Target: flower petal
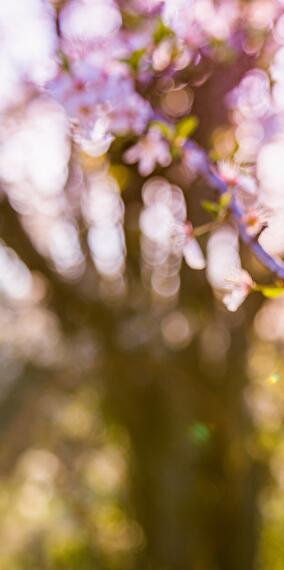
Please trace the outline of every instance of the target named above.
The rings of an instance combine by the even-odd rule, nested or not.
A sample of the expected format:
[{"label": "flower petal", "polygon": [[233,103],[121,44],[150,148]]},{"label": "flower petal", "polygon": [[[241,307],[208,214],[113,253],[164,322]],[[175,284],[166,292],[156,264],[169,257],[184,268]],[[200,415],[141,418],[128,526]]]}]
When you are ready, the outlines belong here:
[{"label": "flower petal", "polygon": [[193,238],[188,238],[183,248],[183,254],[186,262],[188,266],[194,269],[200,270],[205,268],[206,264],[205,258],[197,240]]}]

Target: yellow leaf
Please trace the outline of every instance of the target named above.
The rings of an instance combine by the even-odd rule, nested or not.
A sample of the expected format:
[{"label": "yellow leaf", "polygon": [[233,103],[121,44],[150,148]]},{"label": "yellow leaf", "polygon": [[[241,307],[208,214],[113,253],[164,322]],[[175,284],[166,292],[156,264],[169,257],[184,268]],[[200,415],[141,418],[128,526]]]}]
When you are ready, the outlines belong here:
[{"label": "yellow leaf", "polygon": [[263,286],[260,286],[259,289],[265,297],[270,298],[276,298],[280,296],[284,293],[284,287]]}]

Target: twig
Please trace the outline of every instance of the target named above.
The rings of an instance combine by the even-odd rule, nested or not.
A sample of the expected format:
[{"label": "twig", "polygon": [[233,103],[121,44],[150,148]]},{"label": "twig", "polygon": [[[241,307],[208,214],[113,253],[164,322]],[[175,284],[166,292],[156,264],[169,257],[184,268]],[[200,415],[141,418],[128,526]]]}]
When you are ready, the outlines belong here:
[{"label": "twig", "polygon": [[220,221],[215,220],[210,222],[209,222],[193,228],[192,233],[193,236],[195,237],[199,237],[211,231],[217,227],[219,224],[220,226]]},{"label": "twig", "polygon": [[[256,237],[250,235],[247,230],[246,226],[243,222],[244,217],[244,213],[236,198],[232,197],[228,209],[238,228],[239,234],[242,240],[250,249],[255,256],[261,263],[265,267],[274,275],[284,282],[284,265],[282,261],[276,259],[263,249]],[[228,187],[224,180],[213,170],[213,167],[204,151],[203,150],[204,166],[201,173],[206,179],[209,184],[220,196],[228,191]],[[198,146],[189,141],[184,146],[189,150]]]}]

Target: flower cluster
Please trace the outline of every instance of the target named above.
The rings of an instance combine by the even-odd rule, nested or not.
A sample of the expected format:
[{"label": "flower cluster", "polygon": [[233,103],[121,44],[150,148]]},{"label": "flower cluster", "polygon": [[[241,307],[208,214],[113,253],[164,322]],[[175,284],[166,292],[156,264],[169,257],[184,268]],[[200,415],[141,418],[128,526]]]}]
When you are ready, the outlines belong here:
[{"label": "flower cluster", "polygon": [[[283,280],[284,272],[280,259],[284,251],[283,225],[284,131],[283,111],[284,107],[284,24],[283,1],[254,0],[248,3],[242,0],[137,0],[126,2],[122,0],[21,0],[11,0],[0,7],[1,48],[0,63],[0,115],[0,175],[11,202],[25,216],[23,223],[40,250],[51,258],[56,269],[66,274],[84,266],[79,233],[80,218],[85,220],[91,257],[99,273],[108,277],[124,271],[126,249],[123,230],[122,199],[119,193],[136,171],[137,184],[141,184],[141,178],[163,173],[163,178],[150,178],[143,186],[143,204],[140,218],[142,274],[150,276],[152,290],[163,296],[176,295],[182,258],[191,269],[206,269],[208,278],[216,293],[230,310],[236,310],[254,286],[252,279],[241,265],[238,242],[239,236],[266,267]],[[213,131],[211,154],[216,163],[213,168],[206,155],[191,139],[199,120],[194,115],[199,91],[223,63],[236,65],[240,79],[233,87],[225,88],[224,105],[228,109],[227,124]],[[212,199],[204,201],[205,209],[212,218],[196,228],[187,190],[194,180],[200,181],[213,190]],[[108,212],[107,223],[98,222],[97,215],[104,217],[104,208]],[[59,244],[60,240],[66,244],[65,253]],[[207,261],[204,255],[207,240]]]}]

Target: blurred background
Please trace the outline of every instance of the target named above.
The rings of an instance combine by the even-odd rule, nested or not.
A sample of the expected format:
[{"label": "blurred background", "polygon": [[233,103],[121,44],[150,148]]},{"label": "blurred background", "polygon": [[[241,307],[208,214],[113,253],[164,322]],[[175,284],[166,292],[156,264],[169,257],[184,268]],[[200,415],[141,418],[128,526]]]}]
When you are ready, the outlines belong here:
[{"label": "blurred background", "polygon": [[[1,50],[0,61],[0,166],[1,188],[0,215],[0,570],[284,570],[284,454],[283,431],[284,401],[284,298],[265,300],[256,293],[235,313],[228,312],[210,288],[210,271],[194,271],[183,264],[181,251],[168,248],[167,215],[183,221],[189,212],[194,227],[210,220],[200,201],[213,199],[211,190],[194,169],[199,153],[190,155],[191,170],[178,161],[146,178],[122,160],[123,152],[136,137],[116,136],[109,151],[95,156],[70,141],[70,131],[65,111],[42,86],[54,75],[49,18],[41,14],[38,1],[2,2],[0,9]],[[205,2],[196,21],[207,37],[207,44],[201,41],[201,58],[187,60],[174,78],[162,75],[140,85],[142,95],[173,121],[191,113],[199,118],[194,138],[217,161],[230,159],[254,166],[246,183],[259,185],[265,204],[274,206],[273,221],[261,238],[266,249],[279,257],[283,252],[283,177],[284,121],[283,67],[284,21],[281,2],[254,0],[250,2]],[[235,239],[229,226],[210,237],[206,256],[223,258]],[[245,248],[241,249],[242,261],[258,281],[269,282],[270,277]],[[117,2],[125,22],[141,14],[141,3]],[[151,55],[159,72],[165,56],[163,34]],[[227,8],[216,13],[213,27],[212,11],[216,4]],[[199,243],[205,253],[208,236],[202,236]],[[50,2],[51,10],[59,10],[59,2]],[[99,44],[102,52],[108,44],[109,37]]]}]

